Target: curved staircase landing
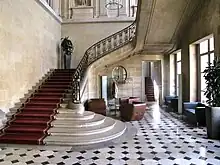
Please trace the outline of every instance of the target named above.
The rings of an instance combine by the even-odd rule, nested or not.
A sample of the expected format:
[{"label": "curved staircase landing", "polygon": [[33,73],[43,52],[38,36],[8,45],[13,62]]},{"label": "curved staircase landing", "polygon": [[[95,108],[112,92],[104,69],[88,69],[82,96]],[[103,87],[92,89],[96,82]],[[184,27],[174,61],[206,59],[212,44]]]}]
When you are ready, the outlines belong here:
[{"label": "curved staircase landing", "polygon": [[[63,108],[58,109],[58,115],[56,115],[56,120],[51,123],[54,127],[47,131],[51,134],[44,139],[44,144],[63,145],[70,145],[72,146],[87,145],[105,142],[115,139],[124,134],[127,128],[126,123],[105,116],[88,111],[84,111],[84,108],[82,104],[72,104],[73,109],[69,109]],[[90,119],[86,118],[90,117]]]}]

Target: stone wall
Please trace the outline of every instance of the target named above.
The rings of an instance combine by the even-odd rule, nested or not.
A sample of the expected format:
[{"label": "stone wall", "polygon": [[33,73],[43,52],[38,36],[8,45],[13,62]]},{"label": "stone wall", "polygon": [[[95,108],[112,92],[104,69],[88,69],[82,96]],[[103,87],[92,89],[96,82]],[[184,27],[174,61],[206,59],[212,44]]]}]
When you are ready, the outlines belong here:
[{"label": "stone wall", "polygon": [[182,60],[182,70],[183,84],[182,88],[183,92],[183,101],[189,101],[190,99],[190,64],[189,66],[190,60],[190,53],[189,49],[190,45],[191,44],[211,34],[215,35],[214,36],[215,48],[215,55],[218,56],[220,55],[220,24],[220,1],[218,0],[210,0],[208,1],[203,1],[202,6],[194,15],[189,21],[184,31],[179,39],[178,44],[178,49],[182,49],[182,57],[181,62]]},{"label": "stone wall", "polygon": [[[145,98],[143,98],[143,94],[144,90],[142,83],[144,83],[142,80],[142,61],[151,61],[160,60],[163,58],[159,55],[135,55],[110,65],[108,65],[108,60],[104,61],[103,60],[101,65],[99,66],[98,64],[94,65],[90,68],[89,81],[89,98],[100,97],[100,81],[99,76],[107,75],[105,76],[111,77],[113,68],[119,65],[123,66],[127,71],[128,77],[127,75],[128,78],[125,84],[118,84],[118,97],[135,96],[139,97],[143,100],[145,100]],[[117,59],[117,54],[115,54],[115,57],[111,56],[111,58],[113,58]]]},{"label": "stone wall", "polygon": [[46,9],[33,0],[0,0],[0,40],[1,38],[0,47],[0,63],[1,67],[0,78],[0,109],[7,111],[9,107],[12,107],[30,88],[51,68],[57,68],[58,66],[59,51],[58,46],[61,36],[61,25],[52,15],[48,13]]},{"label": "stone wall", "polygon": [[72,60],[72,67],[75,68],[81,59],[87,49],[94,44],[104,38],[105,38],[110,35],[130,25],[132,22],[105,22],[95,22],[93,23],[68,23],[62,24],[62,36],[69,36],[73,43],[75,47]]}]

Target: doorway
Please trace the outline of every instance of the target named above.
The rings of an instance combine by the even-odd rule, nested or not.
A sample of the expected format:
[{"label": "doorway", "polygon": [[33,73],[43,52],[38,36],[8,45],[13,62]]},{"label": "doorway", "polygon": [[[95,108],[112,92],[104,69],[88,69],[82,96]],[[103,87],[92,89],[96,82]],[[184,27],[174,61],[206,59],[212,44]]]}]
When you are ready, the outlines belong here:
[{"label": "doorway", "polygon": [[107,104],[107,97],[108,99],[107,95],[108,97],[107,92],[107,82],[108,84],[107,79],[108,79],[107,76],[100,76],[101,82],[101,98],[103,98]]}]

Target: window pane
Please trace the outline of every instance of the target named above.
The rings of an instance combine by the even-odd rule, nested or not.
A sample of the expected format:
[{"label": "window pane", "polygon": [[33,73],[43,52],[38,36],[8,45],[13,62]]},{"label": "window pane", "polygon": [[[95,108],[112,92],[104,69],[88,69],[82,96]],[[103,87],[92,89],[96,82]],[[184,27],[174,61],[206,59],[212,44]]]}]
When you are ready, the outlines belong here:
[{"label": "window pane", "polygon": [[181,51],[177,53],[177,61],[181,61]]},{"label": "window pane", "polygon": [[206,102],[206,96],[204,94],[206,87],[205,78],[204,77],[204,73],[201,73],[201,102],[204,103]]},{"label": "window pane", "polygon": [[177,74],[181,74],[181,62],[177,62]]},{"label": "window pane", "polygon": [[201,60],[200,65],[201,63],[200,67],[201,65],[201,70],[199,71],[203,72],[208,65],[208,54],[201,56]]},{"label": "window pane", "polygon": [[213,61],[215,57],[214,58],[214,53],[211,53],[210,56],[210,63],[213,64]]},{"label": "window pane", "polygon": [[206,40],[204,41],[199,44],[200,46],[200,54],[202,54],[208,52],[208,40]]},{"label": "window pane", "polygon": [[210,51],[213,51],[214,49],[214,38],[212,38],[214,37],[210,38]]},{"label": "window pane", "polygon": [[204,90],[205,90],[206,86],[204,75],[204,73],[201,73],[201,91]]},{"label": "window pane", "polygon": [[204,94],[204,92],[201,92],[201,101],[202,103],[206,103],[207,98],[206,97]]},{"label": "window pane", "polygon": [[177,76],[177,80],[176,84],[177,82],[176,87],[176,95],[179,96],[179,83],[178,74]]}]

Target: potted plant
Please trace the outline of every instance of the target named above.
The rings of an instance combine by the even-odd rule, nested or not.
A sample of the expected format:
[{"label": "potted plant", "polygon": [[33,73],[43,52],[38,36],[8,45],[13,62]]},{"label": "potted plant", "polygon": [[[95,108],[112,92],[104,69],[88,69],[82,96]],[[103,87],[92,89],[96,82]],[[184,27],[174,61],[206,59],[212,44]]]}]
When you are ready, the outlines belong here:
[{"label": "potted plant", "polygon": [[208,106],[206,109],[206,118],[207,132],[208,138],[219,139],[220,139],[220,60],[217,59],[217,58],[212,62],[214,63],[209,63],[209,65],[204,71],[204,77],[206,81],[206,84],[205,95],[207,99],[206,104],[207,102]]},{"label": "potted plant", "polygon": [[74,48],[72,43],[70,39],[68,38],[70,37],[65,37],[60,39],[62,40],[61,45],[63,53],[64,61],[63,59],[64,63],[64,69],[70,69],[71,63],[71,59],[72,53]]}]

